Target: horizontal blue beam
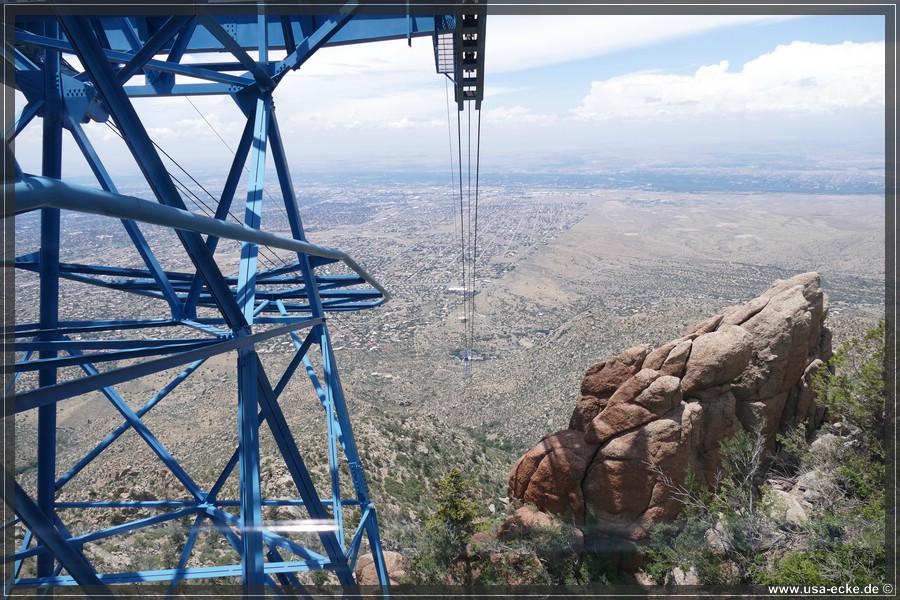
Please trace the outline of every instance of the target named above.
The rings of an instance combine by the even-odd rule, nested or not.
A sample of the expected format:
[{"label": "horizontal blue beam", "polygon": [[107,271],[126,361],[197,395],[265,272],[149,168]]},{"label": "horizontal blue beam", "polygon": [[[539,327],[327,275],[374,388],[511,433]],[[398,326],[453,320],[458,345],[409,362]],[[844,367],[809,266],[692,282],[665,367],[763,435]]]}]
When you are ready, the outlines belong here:
[{"label": "horizontal blue beam", "polygon": [[[445,19],[452,19],[452,9],[446,1],[443,7],[429,7],[429,3],[415,2],[405,6],[401,5],[384,8],[363,4],[361,12],[324,45],[331,46],[395,39],[406,39],[408,34],[418,37],[431,35],[435,28],[435,13]],[[293,4],[280,6],[275,4],[267,6],[268,20],[266,24],[266,32],[269,50],[286,50],[285,34],[279,12],[286,13],[290,18],[292,37],[296,40],[304,40],[321,27],[322,23],[337,16],[329,12],[336,12],[340,5],[333,3],[321,6]],[[226,22],[238,44],[245,50],[256,50],[259,46],[259,32],[255,5],[251,14],[229,14],[225,17],[216,15],[215,19],[220,22]],[[185,53],[222,52],[222,45],[212,34],[202,28],[197,28],[185,49]],[[109,19],[101,19],[105,35],[111,47],[120,50],[130,49],[130,44],[120,25]],[[158,21],[156,28],[164,21],[159,17],[139,17],[128,17],[133,23]],[[394,13],[405,13],[408,5],[414,14],[408,18],[404,15],[384,14],[388,10]],[[146,26],[133,28],[139,32],[151,29]],[[376,10],[381,10],[382,14],[371,14]],[[170,43],[163,48],[169,49]]]},{"label": "horizontal blue beam", "polygon": [[181,508],[192,507],[196,508],[198,505],[198,500],[162,500],[158,501],[96,501],[92,502],[80,501],[55,502],[54,506],[59,509],[88,509],[95,508],[99,509],[114,508],[166,509],[173,508]]},{"label": "horizontal blue beam", "polygon": [[193,319],[188,319],[181,319],[180,324],[215,336],[220,337],[231,335],[231,331],[210,325],[206,323],[201,323]]},{"label": "horizontal blue beam", "polygon": [[[139,519],[96,531],[69,538],[69,543],[77,547],[81,547],[85,544],[127,533],[142,528],[161,524],[197,513],[199,510],[194,502],[194,506],[167,513]],[[46,553],[48,549],[43,545],[15,552],[16,559],[23,559]]]},{"label": "horizontal blue beam", "polygon": [[[68,273],[60,273],[61,277],[82,283],[119,291],[157,298],[163,297],[158,284],[152,280],[130,280],[110,281]],[[353,281],[326,282],[318,286],[319,297],[326,298],[369,299],[381,298],[382,294],[372,288],[349,290],[344,288],[355,285],[364,285],[366,282],[359,278]],[[266,281],[260,282],[260,291],[256,294],[257,298],[270,300],[308,297],[305,287],[298,287],[275,290],[267,290],[264,285],[277,285],[282,286],[296,283],[297,279],[280,281]],[[185,298],[191,287],[188,282],[173,282],[172,289],[180,293],[178,298]],[[207,294],[201,294],[198,300],[210,302],[212,298]]]},{"label": "horizontal blue beam", "polygon": [[68,335],[95,332],[128,330],[167,327],[183,324],[170,318],[164,319],[130,320],[82,320],[60,321],[57,329],[42,329],[38,323],[32,323],[16,324],[15,329],[16,337],[48,336],[55,335]]},{"label": "horizontal blue beam", "polygon": [[[79,263],[66,263],[60,262],[59,267],[61,271],[76,273],[123,277],[152,278],[150,271],[144,268],[124,267],[119,267],[104,265],[91,265]],[[17,257],[14,264],[16,268],[36,272],[39,265],[39,257],[33,253],[28,255]],[[166,276],[170,281],[186,280],[191,281],[196,275],[192,273],[165,271]]]},{"label": "horizontal blue beam", "polygon": [[[181,75],[236,86],[242,88],[254,82],[252,78],[229,75],[213,71],[208,71],[184,64],[155,60],[150,60],[144,65],[152,70]],[[17,28],[15,32],[15,42],[39,48],[56,50],[73,54],[77,54],[70,43],[34,34]],[[102,49],[107,61],[114,63],[127,63],[135,56],[130,53],[106,49]]]},{"label": "horizontal blue beam", "polygon": [[[159,509],[170,508],[197,507],[199,503],[195,500],[165,500],[163,501],[58,501],[53,505],[57,508],[64,509],[123,508]],[[301,499],[265,499],[261,501],[262,506],[283,507],[305,507],[305,502]],[[216,500],[214,504],[220,507],[235,507],[240,505],[240,500]],[[358,506],[362,503],[357,499],[342,499],[340,503],[344,506]],[[319,500],[323,504],[329,506],[334,505],[334,500],[329,498]]]},{"label": "horizontal blue beam", "polygon": [[[305,559],[309,560],[320,561],[325,565],[331,565],[330,561],[324,556],[281,536],[268,531],[263,530],[262,532],[264,543],[270,546],[277,546]],[[241,528],[241,519],[217,507],[208,506],[206,510],[207,515],[212,519],[236,528]]]},{"label": "horizontal blue beam", "polygon": [[[368,283],[356,275],[348,275],[341,279],[334,279],[321,282],[316,278],[320,297],[329,301],[323,307],[329,310],[334,310],[339,307],[345,310],[360,310],[377,306],[385,301],[382,293],[371,288],[356,290],[343,290],[345,286],[360,285]],[[166,295],[160,290],[156,281],[150,279],[106,280],[89,277],[74,273],[70,270],[61,270],[60,277],[81,283],[162,300],[166,300]],[[300,298],[308,298],[305,287],[278,290],[277,292],[267,291],[263,288],[255,294],[257,299],[271,301],[279,299]],[[171,286],[174,291],[178,291],[177,298],[184,301],[191,287],[186,281],[171,281]],[[197,298],[197,305],[212,308],[217,306],[209,293],[201,293]],[[288,278],[284,277],[277,280],[268,279],[262,282],[268,285],[282,285],[298,282],[299,277]],[[286,307],[292,312],[309,312],[309,304],[287,304]],[[32,270],[31,263],[19,263],[25,270]],[[235,278],[225,278],[226,284],[234,284]],[[364,300],[375,300],[378,302],[360,303]],[[265,309],[269,312],[276,312],[271,309]]]},{"label": "horizontal blue beam", "polygon": [[219,83],[199,83],[195,84],[187,83],[176,84],[171,88],[167,90],[160,90],[150,85],[132,85],[122,86],[128,96],[134,98],[152,97],[225,95],[235,92],[235,85]]},{"label": "horizontal blue beam", "polygon": [[[159,284],[149,276],[149,272],[139,269],[109,269],[99,266],[71,265],[60,265],[60,275],[85,283],[130,291],[149,290],[159,290]],[[315,277],[318,290],[342,288],[357,285],[362,285],[367,282],[357,275],[342,275],[320,276]],[[257,280],[260,285],[288,285],[302,283],[302,276],[291,276],[274,275]],[[184,292],[190,289],[193,275],[177,273],[166,273],[174,290]],[[15,267],[30,271],[37,271],[37,264],[30,262],[17,262]],[[131,279],[107,280],[84,276],[89,274],[103,276],[131,276]],[[225,277],[224,281],[230,286],[236,286],[237,280],[232,277]],[[286,291],[294,292],[298,291],[303,292],[306,286],[301,286]]]},{"label": "horizontal blue beam", "polygon": [[131,339],[89,340],[21,341],[16,343],[16,350],[41,350],[64,351],[74,348],[83,350],[135,348],[142,348],[163,347],[184,344],[191,344],[199,342],[213,342],[217,340],[199,340],[195,338],[181,338],[177,339]]},{"label": "horizontal blue beam", "polygon": [[[328,311],[343,310],[359,310],[376,307],[384,303],[385,299],[381,293],[371,290],[348,290],[335,292],[324,292],[320,295],[327,300],[322,307]],[[164,299],[164,295],[158,291],[149,291],[153,286],[148,286],[146,290],[136,286],[130,286],[122,288],[114,284],[97,283],[95,280],[94,284],[104,288],[156,299]],[[262,292],[258,295],[260,300],[267,302],[291,298],[307,298],[307,293],[291,293],[287,291],[283,293]],[[310,307],[308,303],[288,303],[284,305],[288,312],[310,314]],[[197,306],[215,308],[216,304],[209,294],[200,294],[197,301]],[[278,312],[271,308],[265,306],[259,302],[256,309],[271,313]],[[83,281],[80,277],[68,275],[63,278]],[[183,299],[184,294],[177,294],[178,299]]]},{"label": "horizontal blue beam", "polygon": [[[60,272],[127,278],[128,277],[143,281],[153,281],[152,274],[148,269],[132,267],[116,267],[104,265],[94,265],[79,263],[59,263]],[[303,281],[301,275],[285,276],[286,273],[300,272],[300,265],[296,262],[269,270],[260,271],[257,275],[258,282],[268,284],[295,284]],[[314,277],[321,290],[323,285],[335,286],[342,285],[346,286],[364,283],[363,279],[357,274],[325,274]],[[39,257],[34,253],[15,258],[15,268],[36,272],[39,268]],[[192,273],[173,271],[164,271],[166,278],[174,285],[186,282],[191,283],[196,275]],[[232,286],[237,284],[237,277],[223,277],[225,281]],[[330,265],[339,261],[331,259],[320,259]]]},{"label": "horizontal blue beam", "polygon": [[[262,317],[254,319],[254,324],[279,324],[283,325],[307,321],[310,317],[306,316],[290,316],[288,317]],[[195,320],[199,323],[210,325],[218,325],[223,324],[223,320],[220,318],[214,318],[199,318]]]},{"label": "horizontal blue beam", "polygon": [[[99,581],[105,585],[111,585],[135,583],[169,582],[177,576],[181,579],[197,579],[231,577],[240,577],[242,570],[241,564],[224,566],[202,567],[192,567],[181,569],[169,569],[120,573],[98,574]],[[327,569],[331,563],[326,559],[317,560],[312,559],[300,561],[270,562],[263,565],[265,574],[290,573],[304,571]],[[75,586],[80,585],[74,578],[60,575],[51,577],[39,578],[24,578],[16,581],[16,588],[30,588],[54,586]],[[111,597],[115,597],[111,592],[105,595]]]},{"label": "horizontal blue beam", "polygon": [[[259,276],[267,277],[271,275],[282,274],[290,272],[298,272],[302,269],[299,261],[294,261],[282,266],[269,269],[270,270],[260,271]],[[333,264],[340,262],[336,259],[323,257],[318,256],[306,255],[312,268]],[[331,275],[321,275],[318,277],[334,277]]]},{"label": "horizontal blue beam", "polygon": [[[16,372],[33,371],[49,367],[60,368],[70,366],[80,366],[85,364],[121,360],[128,360],[175,353],[180,356],[192,351],[213,348],[223,343],[223,340],[195,340],[188,343],[174,343],[167,345],[107,352],[99,352],[54,358],[30,360],[26,362],[15,362],[15,368]],[[68,349],[73,349],[70,345]]]},{"label": "horizontal blue beam", "polygon": [[17,413],[48,405],[86,393],[108,387],[204,358],[246,347],[267,339],[306,327],[311,327],[325,322],[323,318],[307,318],[293,323],[269,330],[225,340],[209,346],[109,371],[103,373],[20,393],[15,397],[15,412]]}]

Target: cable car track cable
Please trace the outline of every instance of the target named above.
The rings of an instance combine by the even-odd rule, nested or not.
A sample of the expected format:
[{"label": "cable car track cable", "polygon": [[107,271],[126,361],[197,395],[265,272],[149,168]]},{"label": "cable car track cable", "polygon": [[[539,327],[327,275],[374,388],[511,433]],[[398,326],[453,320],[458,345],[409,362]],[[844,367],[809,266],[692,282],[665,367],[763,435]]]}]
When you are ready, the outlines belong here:
[{"label": "cable car track cable", "polygon": [[[207,216],[213,217],[216,211],[205,202],[183,182],[171,172],[167,171],[172,180],[193,203]],[[194,178],[186,169],[157,143],[151,139],[152,144],[215,202],[220,202],[211,192]],[[277,268],[289,264],[270,248],[263,246],[258,246],[261,256],[270,268]],[[124,137],[115,125],[107,121],[107,126],[124,140]],[[230,210],[226,213],[233,218],[238,224],[244,226],[244,222]],[[282,264],[276,264],[276,260]]]}]

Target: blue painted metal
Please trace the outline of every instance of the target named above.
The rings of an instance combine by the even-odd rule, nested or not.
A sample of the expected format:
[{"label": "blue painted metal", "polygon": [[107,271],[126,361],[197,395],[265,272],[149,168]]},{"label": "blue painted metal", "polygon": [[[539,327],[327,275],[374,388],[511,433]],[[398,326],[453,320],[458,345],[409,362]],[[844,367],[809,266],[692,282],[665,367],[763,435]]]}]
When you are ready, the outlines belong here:
[{"label": "blue painted metal", "polygon": [[[220,14],[213,5],[186,6],[176,14],[129,16],[108,14],[87,18],[73,6],[53,15],[28,2],[10,7],[14,52],[3,54],[16,67],[16,84],[28,101],[5,137],[11,141],[39,117],[43,128],[42,178],[22,173],[16,164],[16,213],[40,209],[40,249],[15,259],[15,267],[40,275],[37,322],[15,324],[17,349],[14,413],[38,412],[37,478],[26,487],[15,481],[15,507],[25,540],[8,561],[15,561],[15,588],[87,585],[107,594],[117,584],[169,581],[171,596],[180,581],[240,577],[252,596],[282,585],[303,592],[300,572],[331,570],[348,592],[356,590],[353,571],[366,541],[385,595],[388,587],[375,506],[368,492],[325,319],[327,312],[372,308],[387,300],[386,290],[345,253],[308,244],[271,95],[279,83],[325,46],[424,36],[456,35],[454,60],[468,61],[461,72],[452,68],[460,102],[480,99],[480,61],[473,76],[463,42],[483,41],[483,2],[458,10],[408,3],[403,14],[391,14],[392,7],[351,0],[341,5],[264,5],[254,14]],[[247,118],[212,218],[191,214],[133,105],[132,98],[207,94],[230,95]],[[238,376],[236,450],[209,489],[196,482],[143,419],[151,410],[162,411],[180,384],[201,374],[208,358],[234,352]],[[58,501],[55,496],[131,429],[184,487],[179,497],[141,501],[112,498]],[[187,517],[195,519],[176,563],[165,569],[115,572],[89,562],[83,547]],[[141,263],[121,266],[60,261],[61,206],[122,225]],[[57,476],[57,403],[98,391],[122,415],[122,422],[64,473]],[[325,495],[317,491],[279,400],[302,364],[324,411],[330,487]],[[81,124],[112,119],[157,202],[122,197]],[[145,319],[99,306],[89,318],[60,318],[73,299],[59,296],[61,280],[115,294],[132,294],[155,302],[157,314]],[[296,487],[296,498],[264,498],[261,487],[259,432],[266,425]],[[263,520],[263,507],[302,509],[313,519],[334,524],[316,533],[318,545],[296,539]],[[292,238],[280,238],[262,230],[266,159],[273,162]],[[100,188],[86,189],[62,182],[62,131],[69,131]],[[204,525],[221,535],[240,557],[240,564],[191,566]],[[167,271],[141,231],[145,222],[172,226],[181,248],[167,248],[192,267]],[[124,511],[137,509],[152,515],[73,535],[64,522],[83,511]],[[293,340],[294,352],[283,371],[266,370],[256,345],[281,335]],[[130,381],[174,368],[182,370],[132,410]],[[221,239],[240,240],[242,253],[236,276],[225,275],[215,255]],[[245,171],[249,171],[242,227],[228,224],[234,197]],[[259,259],[261,245],[292,251],[291,261],[264,268]],[[362,514],[354,531],[345,531],[344,510],[352,506]],[[224,497],[225,483],[236,469],[239,476],[239,497]],[[474,34],[463,37],[460,29],[475,12],[482,17]],[[353,490],[345,499],[339,474],[343,463],[348,467]],[[343,261],[354,274],[319,273],[317,269]],[[81,72],[60,61],[60,54],[75,54]],[[83,370],[84,377],[58,376],[65,368]],[[310,351],[320,349],[321,365],[314,366]],[[216,52],[215,62],[199,60],[204,52]],[[102,373],[95,364],[112,364]],[[475,57],[483,62],[483,44]],[[151,328],[153,337],[138,337]]]},{"label": "blue painted metal", "polygon": [[296,70],[319,49],[328,43],[328,41],[338,34],[345,25],[350,21],[360,8],[359,3],[354,0],[345,4],[337,17],[326,21],[298,45],[294,45],[294,50],[274,67],[274,78],[276,82],[280,81],[288,70]]},{"label": "blue painted metal", "polygon": [[[94,593],[95,597],[116,597],[109,585],[171,582],[177,576],[182,580],[195,579],[233,578],[242,576],[239,564],[225,566],[193,567],[179,570],[170,569],[104,574],[98,575],[98,584],[80,584],[76,577],[58,575],[45,578],[23,578],[16,583],[17,587],[62,586],[82,585],[90,590],[101,590]],[[329,566],[327,561],[292,561],[264,563],[264,574],[291,573],[325,569]]]},{"label": "blue painted metal", "polygon": [[[135,222],[128,220],[122,220],[123,225],[131,240],[146,265],[157,287],[170,306],[173,318],[179,318],[182,313],[182,308],[169,281],[155,256],[150,250],[146,240]],[[103,189],[108,192],[117,193],[118,191],[109,174],[103,165],[81,126],[70,114],[68,120],[68,127],[92,171]]]},{"label": "blue painted metal", "polygon": [[[238,146],[235,152],[235,156],[216,209],[214,217],[219,220],[225,220],[228,215],[253,139],[253,120],[248,118]],[[203,280],[199,277],[193,277],[191,284],[191,288],[185,300],[186,311],[195,317],[197,304],[203,285]],[[207,248],[210,253],[214,253],[220,238],[216,236],[209,236],[207,240]]]},{"label": "blue painted metal", "polygon": [[[188,508],[182,508],[174,511],[124,523],[101,530],[78,536],[67,535],[66,543],[70,546],[77,549],[88,543],[94,542],[131,532],[146,527],[162,524],[185,516],[189,516],[197,512],[196,503]],[[16,556],[22,558],[28,558],[52,552],[53,551],[45,546],[39,546],[17,553]],[[95,505],[90,508],[102,508]]]},{"label": "blue painted metal", "polygon": [[[180,465],[171,454],[129,406],[121,396],[111,387],[103,387],[102,392],[130,425],[147,444],[160,460],[179,481],[192,496],[199,500],[206,497],[197,484]],[[100,374],[91,364],[83,364],[82,368],[92,377]]]},{"label": "blue painted metal", "polygon": [[190,557],[205,518],[205,513],[198,513],[182,550],[178,563],[170,580],[171,582],[167,598],[172,596],[177,585],[184,579],[187,563]]},{"label": "blue painted metal", "polygon": [[15,120],[15,128],[13,133],[6,132],[5,137],[7,139],[11,139],[20,133],[31,121],[38,113],[43,105],[43,100],[39,100],[34,102],[29,102],[22,110]]},{"label": "blue painted metal", "polygon": [[[20,547],[20,554],[29,548],[33,538],[33,533],[29,528],[24,535]],[[24,558],[19,558],[14,564],[13,578],[18,578],[20,573],[21,568]]]},{"label": "blue painted metal", "polygon": [[265,330],[258,333],[226,339],[217,344],[194,350],[177,353],[173,355],[107,371],[100,374],[26,391],[16,393],[14,410],[17,413],[42,407],[89,392],[112,386],[204,358],[236,350],[305,327],[313,326],[322,322],[321,318],[307,318],[273,329]]},{"label": "blue painted metal", "polygon": [[[93,567],[79,550],[71,545],[64,535],[47,516],[47,512],[32,501],[17,482],[3,489],[15,489],[15,510],[25,526],[39,538],[41,545],[46,551],[38,556],[38,564],[48,563],[51,568],[57,559],[71,575],[71,580],[77,584],[110,595],[109,589],[102,583]],[[52,579],[54,568],[46,575],[42,575],[38,570],[38,579]],[[4,472],[4,480],[8,477]]]},{"label": "blue painted metal", "polygon": [[[73,477],[98,456],[124,433],[130,429],[131,425],[127,420],[113,431],[56,481],[56,488],[59,489],[63,486]],[[140,419],[204,363],[206,359],[199,359],[185,369],[136,412],[135,415]]]},{"label": "blue painted metal", "polygon": [[[40,287],[39,304],[39,322],[42,330],[51,331],[58,326],[59,314],[59,268],[60,210],[51,208],[41,209]],[[46,51],[44,59],[44,104],[42,162],[42,174],[47,177],[61,178],[62,149],[62,97],[59,85],[60,59],[58,52]],[[56,464],[56,405],[45,405],[38,409],[38,448],[53,448],[54,452],[38,452],[37,495],[36,508],[47,521],[52,522],[54,512]],[[51,576],[56,566],[53,555],[41,555],[37,561],[37,573],[39,577]],[[44,387],[54,386],[57,381],[57,369],[47,367],[39,371],[39,386]],[[51,37],[59,34],[59,24],[47,21],[44,25],[44,33]],[[44,543],[58,533],[55,528],[51,532],[43,529],[35,532]],[[93,582],[94,574],[81,566],[81,573],[72,575]],[[41,360],[53,360],[56,356],[56,351],[44,351],[39,354]]]},{"label": "blue painted metal", "polygon": [[240,511],[242,538],[240,553],[242,557],[242,583],[255,593],[259,593],[259,588],[263,583],[263,563],[262,514],[259,463],[259,425],[257,415],[258,404],[256,391],[258,378],[260,373],[254,349],[245,349],[238,352],[238,423],[239,443]]}]

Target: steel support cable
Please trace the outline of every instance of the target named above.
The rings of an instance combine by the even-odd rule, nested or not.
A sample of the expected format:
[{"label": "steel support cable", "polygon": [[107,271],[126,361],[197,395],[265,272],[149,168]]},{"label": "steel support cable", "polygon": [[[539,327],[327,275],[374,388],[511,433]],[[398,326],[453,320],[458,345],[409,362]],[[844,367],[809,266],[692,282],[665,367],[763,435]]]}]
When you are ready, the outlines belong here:
[{"label": "steel support cable", "polygon": [[449,88],[448,79],[445,79],[445,94],[447,110],[448,136],[449,153],[450,163],[450,170],[451,184],[455,186],[456,173],[454,165],[453,144],[450,106],[449,93]]},{"label": "steel support cable", "polygon": [[460,111],[457,111],[457,138],[459,201],[460,217],[461,267],[461,282],[463,289],[462,297],[463,309],[463,322],[464,326],[463,337],[463,351],[464,376],[468,373],[469,352],[468,341],[468,333],[469,321],[467,297],[467,280],[468,282],[466,243],[466,217],[464,205],[464,195],[462,161],[462,135]]},{"label": "steel support cable", "polygon": [[48,206],[144,222],[277,248],[340,261],[381,293],[386,301],[389,297],[388,292],[348,254],[340,250],[324,247],[258,230],[229,223],[183,210],[130,196],[121,195],[67,183],[52,178],[29,176],[15,185],[15,208],[4,212],[4,217]]},{"label": "steel support cable", "polygon": [[472,308],[472,274],[471,269],[472,249],[471,245],[472,239],[472,212],[471,189],[471,119],[469,106],[466,104],[467,130],[466,184],[466,216],[467,220],[466,239],[466,266],[467,272],[466,295],[467,308],[469,316],[467,321],[468,329],[468,346],[469,350],[468,354],[470,362],[474,349],[473,337],[474,339],[473,328],[474,314]]},{"label": "steel support cable", "polygon": [[[478,113],[477,120],[476,147],[476,159],[474,205],[474,224],[473,243],[472,272],[473,290],[472,303],[473,319],[475,310],[475,289],[478,243],[478,211],[479,189],[480,161],[481,110],[477,107],[476,112]],[[473,346],[474,344],[474,322],[473,324]]]},{"label": "steel support cable", "polygon": [[[180,188],[206,216],[213,217],[216,211],[205,202],[192,190],[183,182],[170,172],[168,172],[176,186]],[[155,141],[151,140],[154,146],[199,187],[215,202],[219,201],[211,192],[200,183],[176,160],[160,146]],[[279,265],[274,261],[277,260],[282,264],[279,266],[289,266],[286,262],[268,247],[260,246],[262,257],[271,268],[277,268]],[[107,120],[106,125],[121,138],[124,139],[120,131]],[[237,223],[243,226],[244,224],[241,219],[229,210],[228,215],[232,217]],[[266,256],[263,250],[272,256]]]},{"label": "steel support cable", "polygon": [[[236,152],[210,122],[206,117],[196,106],[191,100],[189,96],[184,96],[184,97],[213,132],[222,142],[229,151],[236,157]],[[274,198],[264,186],[263,192],[279,209],[286,220],[288,219],[287,212],[280,204],[276,202]],[[244,171],[249,173],[249,169],[245,164],[243,165]],[[285,267],[288,264],[278,257],[283,262]]]},{"label": "steel support cable", "polygon": [[[472,140],[473,136],[471,106],[467,104],[467,170],[466,209],[463,209],[461,138],[460,139],[460,186],[461,206],[460,210],[462,223],[461,230],[463,241],[463,275],[464,317],[465,321],[464,332],[464,352],[465,376],[469,375],[469,363],[474,355],[475,335],[475,310],[477,251],[477,228],[480,167],[480,148],[481,116],[480,109],[478,111],[475,147],[475,183],[473,191],[472,178]],[[461,135],[461,126],[457,126],[459,130]]]},{"label": "steel support cable", "polygon": [[471,104],[466,104],[467,122],[467,212],[468,226],[467,235],[469,283],[468,287],[468,304],[470,317],[469,326],[469,339],[470,359],[474,348],[474,321],[475,317],[474,302],[475,285],[474,276],[474,259],[472,211],[472,133]]},{"label": "steel support cable", "polygon": [[[465,219],[462,170],[462,152],[461,119],[458,111],[457,113],[457,145],[458,159],[457,163],[458,169],[459,200],[460,218],[461,266],[461,283],[463,287],[463,297],[464,315],[467,315],[467,308],[465,304],[465,289],[467,273],[466,268],[465,224]],[[466,337],[464,339],[464,346],[467,342]]]},{"label": "steel support cable", "polygon": [[459,201],[459,222],[461,274],[463,318],[462,348],[460,357],[463,362],[462,392],[463,396],[467,388],[466,382],[468,371],[470,354],[468,329],[471,320],[468,313],[467,288],[466,234],[465,230],[466,220],[464,205],[462,170],[462,143],[460,111],[456,110],[457,118],[457,164],[458,172],[454,169],[453,156],[454,152],[451,120],[450,115],[449,86],[445,80],[445,88],[447,104],[448,132],[448,138],[450,153],[451,180],[454,186],[458,185]]},{"label": "steel support cable", "polygon": [[207,119],[205,115],[201,112],[191,100],[189,96],[183,96],[213,132],[231,152],[233,155],[237,155],[235,151],[219,133],[212,125]]},{"label": "steel support cable", "polygon": [[[192,200],[197,207],[208,217],[213,218],[216,211],[207,204],[192,190],[183,182],[174,175],[170,174],[176,186],[184,192],[185,196]],[[270,268],[276,268],[288,265],[273,251],[266,247],[260,246],[260,256]],[[266,251],[274,258],[280,260],[282,264],[278,265],[271,257],[261,251]],[[238,220],[240,225],[245,225]]]},{"label": "steel support cable", "polygon": [[463,207],[462,184],[462,178],[461,129],[459,119],[459,112],[457,111],[457,148],[458,160],[454,167],[454,154],[449,94],[449,79],[445,79],[445,94],[447,106],[448,138],[449,149],[451,182],[453,186],[457,187],[457,166],[458,170],[458,185],[460,202],[459,206],[460,246],[461,278],[460,283],[463,289],[462,301],[464,314],[463,323],[462,359],[465,365],[468,358],[467,339],[468,315],[465,295],[466,283],[465,252],[465,223]]}]

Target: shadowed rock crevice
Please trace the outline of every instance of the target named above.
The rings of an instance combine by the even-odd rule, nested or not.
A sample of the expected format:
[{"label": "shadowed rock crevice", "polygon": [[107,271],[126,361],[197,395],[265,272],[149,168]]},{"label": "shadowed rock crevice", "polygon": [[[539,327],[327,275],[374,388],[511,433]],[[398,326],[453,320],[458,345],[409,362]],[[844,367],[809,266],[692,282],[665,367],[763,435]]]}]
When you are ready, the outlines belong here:
[{"label": "shadowed rock crevice", "polygon": [[684,336],[654,349],[648,345],[637,346],[587,368],[568,428],[549,435],[517,461],[509,480],[509,495],[554,513],[572,515],[634,540],[645,537],[649,523],[672,520],[681,508],[659,473],[681,485],[690,469],[701,482],[712,483],[721,464],[720,441],[761,422],[770,447],[778,430],[797,422],[805,422],[809,432],[819,426],[825,409],[817,404],[810,384],[815,373],[831,355],[831,335],[824,323],[828,305],[816,273],[805,273],[775,284],[759,297],[706,320]]}]

